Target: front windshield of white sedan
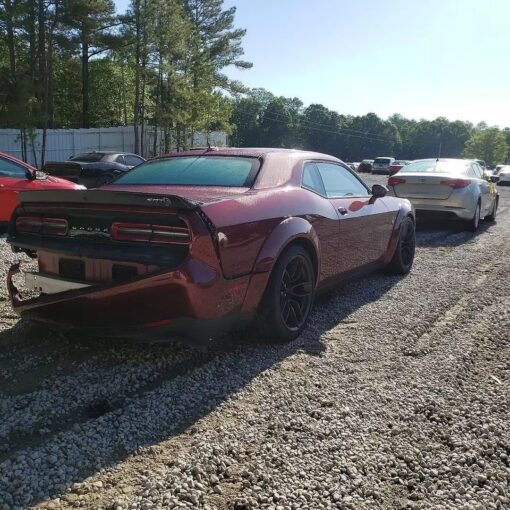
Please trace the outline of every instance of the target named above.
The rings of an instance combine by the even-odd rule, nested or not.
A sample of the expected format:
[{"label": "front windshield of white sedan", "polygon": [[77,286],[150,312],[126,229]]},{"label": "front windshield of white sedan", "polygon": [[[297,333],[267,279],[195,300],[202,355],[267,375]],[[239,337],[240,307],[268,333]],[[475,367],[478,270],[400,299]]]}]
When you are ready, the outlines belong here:
[{"label": "front windshield of white sedan", "polygon": [[411,173],[465,173],[468,164],[466,161],[452,160],[445,160],[430,159],[426,160],[421,160],[413,162],[403,167],[398,174]]}]

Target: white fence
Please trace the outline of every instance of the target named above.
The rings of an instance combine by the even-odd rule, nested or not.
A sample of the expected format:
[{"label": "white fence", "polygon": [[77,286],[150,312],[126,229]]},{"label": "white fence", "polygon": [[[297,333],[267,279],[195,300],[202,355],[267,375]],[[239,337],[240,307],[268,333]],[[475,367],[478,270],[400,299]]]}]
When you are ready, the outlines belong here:
[{"label": "white fence", "polygon": [[[132,126],[119,127],[80,129],[63,129],[47,130],[46,139],[45,161],[64,161],[74,154],[81,152],[108,150],[123,152],[134,152],[134,130]],[[20,131],[16,129],[0,129],[0,151],[10,154],[23,160],[22,136]],[[206,146],[208,142],[212,145],[227,146],[228,141],[226,133],[221,132],[211,132],[207,133],[194,133],[192,145],[190,136],[187,144],[195,146]],[[26,138],[26,161],[37,166],[41,163],[42,136],[42,130],[37,130],[33,139]],[[164,151],[164,143],[163,132],[158,132],[156,149],[154,153],[154,141],[155,129],[147,126],[144,137],[144,157],[149,157],[160,154]]]}]

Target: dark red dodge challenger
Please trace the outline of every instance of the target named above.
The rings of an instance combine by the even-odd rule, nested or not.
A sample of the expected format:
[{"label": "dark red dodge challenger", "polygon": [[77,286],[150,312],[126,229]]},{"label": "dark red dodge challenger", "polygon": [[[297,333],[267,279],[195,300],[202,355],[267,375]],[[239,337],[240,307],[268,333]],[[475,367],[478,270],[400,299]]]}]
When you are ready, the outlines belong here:
[{"label": "dark red dodge challenger", "polygon": [[15,251],[22,251],[38,259],[38,271],[27,271],[24,278],[31,295],[23,297],[12,281],[20,266],[12,266],[7,281],[13,306],[23,317],[67,327],[123,336],[142,333],[158,336],[175,333],[211,338],[255,318],[268,339],[287,340],[297,337],[306,325],[316,292],[357,275],[381,268],[400,274],[408,273],[413,263],[415,244],[415,220],[409,201],[386,196],[386,187],[375,184],[371,190],[340,160],[323,154],[283,149],[213,149],[175,153],[146,162],[121,176],[113,183],[96,190],[24,192],[10,223],[8,240]]}]

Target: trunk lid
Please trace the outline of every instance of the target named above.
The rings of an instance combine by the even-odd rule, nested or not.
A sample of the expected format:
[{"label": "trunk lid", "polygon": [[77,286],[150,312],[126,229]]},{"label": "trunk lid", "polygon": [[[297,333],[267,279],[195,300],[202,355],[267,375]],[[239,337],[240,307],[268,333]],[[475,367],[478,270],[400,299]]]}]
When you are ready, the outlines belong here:
[{"label": "trunk lid", "polygon": [[161,195],[178,196],[197,204],[205,204],[240,195],[247,193],[251,189],[246,187],[203,186],[183,186],[169,185],[165,186],[159,185],[117,185],[113,183],[100,188],[101,190],[114,192],[133,193],[156,194]]},{"label": "trunk lid", "polygon": [[[181,263],[187,256],[196,232],[205,228],[196,203],[178,196],[96,190],[51,190],[47,191],[27,191],[19,194],[20,206],[15,210],[9,225],[9,242],[18,249],[55,253],[62,257],[126,261],[160,267],[174,267]],[[86,274],[88,270],[85,266],[82,270]]]},{"label": "trunk lid", "polygon": [[426,199],[445,200],[449,198],[454,188],[444,183],[450,179],[458,179],[459,175],[452,175],[441,173],[432,173],[428,174],[420,173],[405,173],[399,172],[393,178],[397,183],[393,186],[394,192],[397,197],[413,199]]}]

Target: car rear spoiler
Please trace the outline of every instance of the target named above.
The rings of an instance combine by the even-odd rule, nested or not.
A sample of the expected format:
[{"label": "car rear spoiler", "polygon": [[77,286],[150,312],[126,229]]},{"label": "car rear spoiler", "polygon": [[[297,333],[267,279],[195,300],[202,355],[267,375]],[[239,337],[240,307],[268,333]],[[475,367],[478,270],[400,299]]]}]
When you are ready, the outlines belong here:
[{"label": "car rear spoiler", "polygon": [[190,210],[199,208],[200,203],[175,195],[167,195],[159,194],[118,191],[100,190],[39,190],[35,191],[24,191],[19,193],[18,198],[22,205],[31,203],[66,204],[89,204],[139,206],[151,208],[164,208],[185,209]]}]

